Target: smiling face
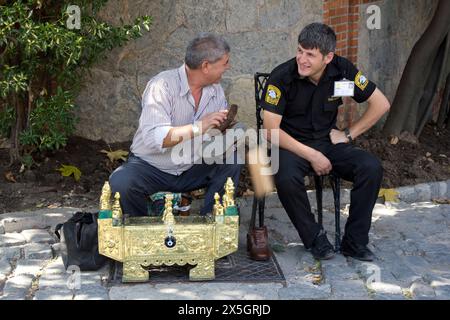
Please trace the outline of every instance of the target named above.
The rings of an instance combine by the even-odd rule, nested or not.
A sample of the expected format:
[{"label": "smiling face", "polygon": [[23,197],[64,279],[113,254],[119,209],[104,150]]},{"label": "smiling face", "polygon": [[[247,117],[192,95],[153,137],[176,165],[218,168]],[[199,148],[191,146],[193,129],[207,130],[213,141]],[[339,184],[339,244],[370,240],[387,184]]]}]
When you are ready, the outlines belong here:
[{"label": "smiling face", "polygon": [[318,48],[312,49],[304,49],[299,43],[297,50],[296,59],[298,67],[298,72],[300,76],[304,77],[308,77],[315,82],[319,81],[325,69],[327,64],[333,59],[334,53],[331,52],[324,56]]},{"label": "smiling face", "polygon": [[229,53],[223,55],[220,59],[213,63],[205,61],[202,65],[203,73],[204,73],[208,83],[211,84],[216,84],[220,82],[224,73],[230,68],[230,62],[229,64],[230,57]]}]

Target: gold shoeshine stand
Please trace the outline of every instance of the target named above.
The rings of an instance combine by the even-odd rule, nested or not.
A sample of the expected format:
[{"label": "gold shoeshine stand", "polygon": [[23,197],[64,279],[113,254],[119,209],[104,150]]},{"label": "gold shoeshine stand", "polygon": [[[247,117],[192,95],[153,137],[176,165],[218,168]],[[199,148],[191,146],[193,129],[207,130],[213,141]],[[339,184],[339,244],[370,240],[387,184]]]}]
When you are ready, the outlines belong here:
[{"label": "gold shoeshine stand", "polygon": [[174,216],[172,212],[172,193],[166,196],[164,213],[162,217],[123,217],[119,201],[120,197],[119,193],[115,194],[114,203],[111,207],[111,190],[108,182],[105,183],[100,200],[100,211],[98,221],[98,235],[99,253],[103,255],[123,263],[123,271],[122,282],[144,282],[149,280],[150,274],[148,270],[149,266],[195,265],[189,272],[190,281],[211,280],[215,278],[215,261],[238,250],[239,219],[238,211],[234,199],[234,186],[232,181],[229,177],[225,186],[225,192],[221,204],[219,194],[215,193],[215,203],[212,216]]}]

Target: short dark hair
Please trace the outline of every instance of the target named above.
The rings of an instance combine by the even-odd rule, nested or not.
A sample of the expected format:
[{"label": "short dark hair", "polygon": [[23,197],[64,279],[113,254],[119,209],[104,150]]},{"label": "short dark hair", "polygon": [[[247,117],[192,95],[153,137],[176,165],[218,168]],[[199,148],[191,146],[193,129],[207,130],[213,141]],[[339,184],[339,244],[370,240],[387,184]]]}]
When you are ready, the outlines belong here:
[{"label": "short dark hair", "polygon": [[331,52],[334,52],[336,48],[336,35],[333,29],[327,25],[322,23],[311,23],[304,28],[300,33],[298,38],[298,42],[303,48],[308,49],[318,49],[324,56]]},{"label": "short dark hair", "polygon": [[210,33],[199,33],[194,39],[190,41],[186,50],[185,61],[186,65],[190,68],[195,69],[199,68],[204,61],[209,61],[207,62],[213,63],[219,60],[225,54],[230,52],[230,47],[226,41],[221,37],[217,35]]}]

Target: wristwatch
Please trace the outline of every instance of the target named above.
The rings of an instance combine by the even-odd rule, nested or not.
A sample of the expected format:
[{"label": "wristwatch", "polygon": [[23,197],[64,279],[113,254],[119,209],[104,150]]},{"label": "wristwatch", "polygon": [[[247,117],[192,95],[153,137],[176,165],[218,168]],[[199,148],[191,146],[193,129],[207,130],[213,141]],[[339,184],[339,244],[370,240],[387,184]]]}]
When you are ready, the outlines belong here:
[{"label": "wristwatch", "polygon": [[350,133],[349,128],[345,128],[346,129],[344,131],[345,135],[349,141],[349,143],[353,143],[353,139]]},{"label": "wristwatch", "polygon": [[192,126],[193,132],[193,136],[195,137],[200,135],[201,133],[201,129],[199,125],[198,126],[198,122],[195,122]]}]

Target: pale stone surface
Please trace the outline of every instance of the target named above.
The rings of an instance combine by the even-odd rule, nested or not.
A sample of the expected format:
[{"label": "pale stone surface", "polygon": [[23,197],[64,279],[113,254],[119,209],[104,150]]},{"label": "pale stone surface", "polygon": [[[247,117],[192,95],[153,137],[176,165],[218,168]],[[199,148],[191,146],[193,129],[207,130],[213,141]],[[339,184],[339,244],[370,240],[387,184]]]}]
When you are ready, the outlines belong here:
[{"label": "pale stone surface", "polygon": [[18,233],[8,233],[0,235],[0,247],[7,247],[18,246],[26,243],[26,240],[24,236]]},{"label": "pale stone surface", "polygon": [[30,230],[25,230],[20,233],[25,237],[25,238],[28,243],[47,243],[49,244],[55,242],[54,238],[45,230],[39,229],[28,229]]}]

